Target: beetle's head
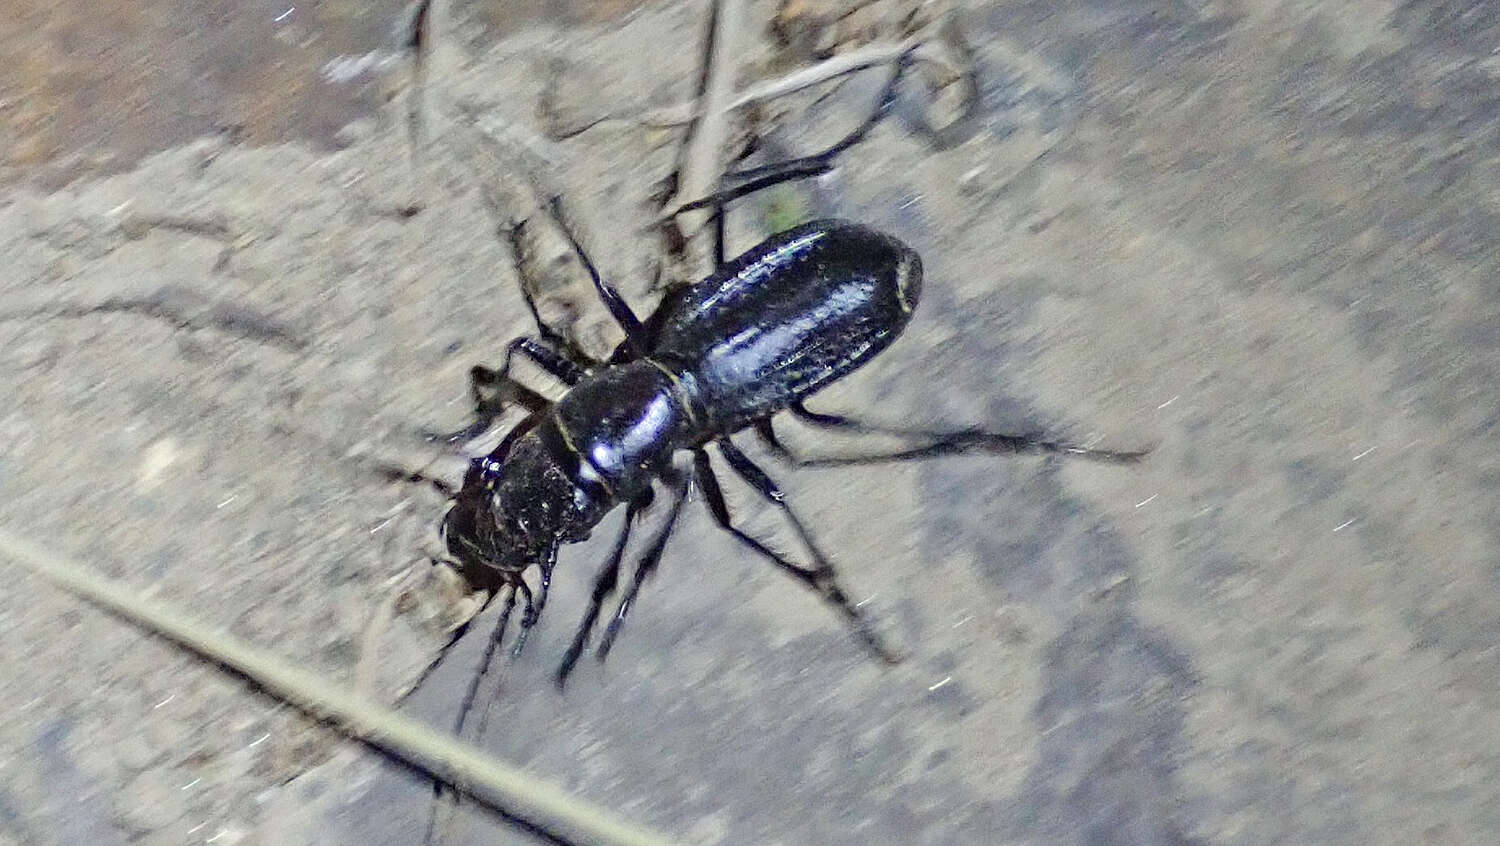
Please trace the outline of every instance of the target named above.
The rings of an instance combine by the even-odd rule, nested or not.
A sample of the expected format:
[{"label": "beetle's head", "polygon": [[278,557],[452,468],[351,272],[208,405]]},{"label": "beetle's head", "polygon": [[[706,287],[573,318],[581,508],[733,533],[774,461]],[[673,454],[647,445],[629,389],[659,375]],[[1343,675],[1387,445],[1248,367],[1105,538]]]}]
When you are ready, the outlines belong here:
[{"label": "beetle's head", "polygon": [[444,516],[442,534],[451,562],[473,589],[490,591],[492,595],[504,584],[511,583],[531,564],[530,546],[519,527],[502,519],[495,507],[494,490],[503,471],[499,462],[487,457],[472,459],[463,485]]},{"label": "beetle's head", "polygon": [[495,455],[472,459],[462,487],[444,518],[443,535],[450,557],[461,574],[474,588],[494,590],[505,583],[513,583],[527,567],[547,560],[558,545],[585,539],[608,505],[604,498],[593,496],[574,479],[575,471],[561,465],[534,430],[519,439],[503,457]]}]

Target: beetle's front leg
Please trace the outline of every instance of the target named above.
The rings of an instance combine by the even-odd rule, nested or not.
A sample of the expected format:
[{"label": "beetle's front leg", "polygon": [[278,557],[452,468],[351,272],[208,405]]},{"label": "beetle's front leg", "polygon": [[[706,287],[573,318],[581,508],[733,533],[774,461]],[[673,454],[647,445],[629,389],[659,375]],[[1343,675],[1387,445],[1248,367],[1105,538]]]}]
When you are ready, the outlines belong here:
[{"label": "beetle's front leg", "polygon": [[687,495],[692,476],[688,473],[676,474],[666,474],[662,477],[671,485],[670,495],[671,499],[667,516],[638,563],[631,583],[618,605],[614,616],[606,627],[597,650],[598,660],[602,662],[606,659],[619,632],[645,581],[655,570],[659,564],[667,542],[673,532]]},{"label": "beetle's front leg", "polygon": [[586,646],[588,638],[597,623],[603,602],[616,590],[620,568],[634,522],[641,511],[650,505],[652,497],[649,493],[644,497],[629,504],[625,519],[610,556],[596,575],[588,609],[555,675],[555,683],[560,690],[564,687],[569,676]]},{"label": "beetle's front leg", "polygon": [[526,600],[526,608],[520,624],[521,628],[512,655],[519,655],[524,646],[529,629],[538,622],[545,607],[550,586],[552,572],[556,562],[558,546],[554,544],[548,548],[541,561],[537,562],[541,575],[540,588],[533,602],[533,593],[520,574],[516,575],[515,584]]},{"label": "beetle's front leg", "polygon": [[475,421],[462,429],[446,434],[425,432],[424,437],[430,441],[441,440],[450,444],[460,444],[483,434],[513,401],[533,413],[549,406],[549,401],[538,392],[520,383],[510,373],[514,356],[519,353],[533,362],[550,375],[569,386],[575,384],[585,376],[587,371],[544,340],[522,337],[509,342],[499,371],[478,364],[470,369],[470,389],[474,404]]}]

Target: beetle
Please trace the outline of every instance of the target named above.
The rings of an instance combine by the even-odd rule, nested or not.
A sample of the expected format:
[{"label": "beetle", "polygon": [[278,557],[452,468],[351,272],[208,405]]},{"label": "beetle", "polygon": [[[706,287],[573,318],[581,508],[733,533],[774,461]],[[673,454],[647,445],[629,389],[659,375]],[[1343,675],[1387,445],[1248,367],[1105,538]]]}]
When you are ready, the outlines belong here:
[{"label": "beetle", "polygon": [[[399,474],[411,480],[432,482],[452,498],[441,527],[448,560],[472,589],[507,598],[489,649],[495,649],[519,595],[525,605],[515,651],[543,612],[559,547],[585,540],[605,517],[622,504],[628,512],[606,562],[596,575],[588,609],[554,677],[562,687],[597,625],[604,601],[617,590],[624,552],[637,517],[653,503],[658,482],[669,491],[667,517],[650,541],[597,647],[601,660],[607,655],[644,582],[656,569],[691,485],[699,487],[718,527],[805,585],[841,614],[865,647],[888,664],[903,657],[878,632],[772,478],[732,442],[731,436],[750,429],[779,457],[798,465],[862,464],[919,459],[968,452],[1044,452],[1118,462],[1136,461],[1145,452],[1092,449],[1032,435],[970,429],[935,431],[892,428],[811,411],[803,400],[868,363],[901,335],[919,301],[924,280],[918,252],[895,237],[858,223],[833,219],[812,221],[771,236],[731,261],[724,259],[724,213],[727,202],[774,184],[828,172],[837,156],[857,143],[890,111],[910,53],[897,62],[874,111],[858,128],[820,153],[724,175],[718,193],[680,206],[664,221],[692,208],[712,208],[717,270],[697,283],[671,290],[644,322],[600,275],[552,198],[552,214],[625,339],[606,361],[592,360],[544,323],[526,292],[540,335],[513,339],[498,370],[477,366],[470,371],[477,420],[448,439],[455,443],[487,430],[504,408],[499,396],[521,401],[531,411],[489,454],[472,459],[458,490],[419,474]],[[810,565],[793,562],[735,526],[710,459],[709,449],[788,521],[811,556]],[[824,458],[800,458],[778,440],[770,419],[785,411],[818,428],[897,437],[910,445],[892,452]],[[509,373],[515,356],[524,356],[568,387],[555,403],[515,382]],[[523,575],[535,565],[540,589],[534,594]],[[524,221],[508,231],[518,251]],[[467,622],[453,632],[449,648],[467,632]],[[477,676],[461,711],[467,712],[478,683]],[[680,454],[691,454],[690,467],[673,463]],[[510,388],[505,394],[486,394],[495,385]],[[442,660],[446,646],[421,678]]]},{"label": "beetle", "polygon": [[[780,456],[797,459],[776,437],[770,418],[784,410],[817,427],[896,436],[919,443],[895,452],[798,462],[823,465],[905,460],[972,451],[1008,452],[1041,451],[1113,461],[1134,461],[1144,453],[1092,449],[1031,436],[968,429],[946,432],[890,429],[808,410],[802,401],[830,383],[858,369],[888,347],[903,331],[920,299],[923,273],[919,254],[897,238],[861,224],[842,220],[817,220],[771,236],[698,283],[671,292],[643,324],[589,262],[584,262],[597,290],[627,337],[608,362],[586,369],[547,339],[518,338],[509,345],[501,370],[474,369],[475,386],[507,380],[513,355],[522,354],[569,386],[557,403],[533,402],[534,410],[489,454],[472,460],[443,522],[443,536],[454,565],[473,588],[525,599],[523,631],[540,619],[559,546],[584,540],[613,509],[625,504],[628,514],[608,560],[596,577],[589,608],[555,677],[563,684],[596,626],[603,602],[617,587],[621,562],[635,518],[654,500],[653,485],[661,481],[670,492],[668,516],[650,544],[598,647],[605,657],[644,581],[656,568],[691,483],[699,485],[717,526],[812,589],[844,616],[865,646],[887,663],[901,656],[881,638],[771,477],[730,441],[733,434],[752,429]],[[811,567],[792,562],[734,525],[710,460],[709,448],[788,520],[813,557]],[[522,575],[536,564],[541,588],[535,597]],[[481,403],[478,416],[487,423],[499,409]],[[672,458],[690,452],[691,469],[677,468]]]}]

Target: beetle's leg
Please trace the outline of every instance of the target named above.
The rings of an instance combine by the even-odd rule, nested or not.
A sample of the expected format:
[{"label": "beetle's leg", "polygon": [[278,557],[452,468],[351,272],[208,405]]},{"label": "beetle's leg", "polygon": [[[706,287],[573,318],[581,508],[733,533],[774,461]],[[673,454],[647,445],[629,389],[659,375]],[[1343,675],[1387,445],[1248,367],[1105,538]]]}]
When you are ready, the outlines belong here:
[{"label": "beetle's leg", "polygon": [[903,656],[883,641],[869,617],[851,600],[840,584],[837,572],[818,547],[808,531],[787,504],[783,493],[767,475],[726,439],[716,442],[729,465],[764,498],[782,511],[812,555],[815,566],[808,568],[789,561],[732,524],[727,505],[706,453],[700,449],[695,454],[695,470],[711,512],[719,526],[745,545],[768,559],[818,593],[828,603],[840,611],[863,643],[877,656],[888,663],[898,663]]},{"label": "beetle's leg", "polygon": [[498,371],[481,365],[473,366],[470,371],[470,388],[475,408],[475,420],[463,429],[447,434],[425,433],[428,440],[441,440],[451,444],[463,443],[485,432],[504,411],[509,402],[514,401],[533,413],[551,404],[544,396],[522,384],[510,375],[514,355],[520,353],[558,380],[571,386],[586,375],[586,371],[544,339],[521,337],[514,339],[507,345],[501,367]]},{"label": "beetle's leg", "polygon": [[[662,322],[666,319],[668,310],[658,307],[648,316],[645,328],[648,346],[653,342],[659,334]],[[654,262],[653,278],[650,290],[662,290],[662,281],[664,266],[662,260],[658,259]],[[616,349],[608,364],[626,363],[629,359],[629,351],[624,344]]]},{"label": "beetle's leg", "polygon": [[525,607],[520,624],[520,630],[515,648],[515,653],[519,653],[524,645],[526,635],[531,627],[537,622],[538,617],[533,592],[523,578],[517,575],[514,585],[516,590],[521,594],[525,601]]},{"label": "beetle's leg", "polygon": [[641,322],[620,294],[609,284],[604,281],[564,217],[560,197],[554,196],[550,202],[550,211],[559,228],[566,238],[589,276],[598,294],[611,315],[626,334],[625,343],[635,357],[644,356],[646,351],[646,334]]},{"label": "beetle's leg", "polygon": [[[455,731],[461,730],[476,693],[480,680],[486,671],[501,640],[515,602],[515,591],[503,586],[496,594],[503,592],[507,594],[506,601],[481,661],[480,669],[473,679],[460,708]],[[411,689],[418,690],[448,656],[451,650],[469,631],[473,624],[484,612],[495,598],[492,594],[475,614],[455,628],[448,641],[440,650],[436,658],[431,661],[418,676]]]},{"label": "beetle's leg", "polygon": [[604,600],[616,590],[621,562],[635,518],[651,502],[648,497],[628,505],[626,517],[607,563],[595,576],[594,585],[588,609],[555,675],[555,681],[559,689],[563,688],[569,675],[585,647],[589,636],[596,624]]},{"label": "beetle's leg", "polygon": [[723,202],[714,203],[712,215],[714,246],[715,271],[721,269],[726,263],[726,209]]},{"label": "beetle's leg", "polygon": [[535,413],[549,406],[550,402],[539,393],[487,367],[476,365],[470,370],[470,389],[474,404],[475,420],[460,430],[446,433],[423,429],[420,435],[429,442],[441,441],[450,445],[462,444],[486,432],[504,411],[508,400],[513,400],[529,411]]},{"label": "beetle's leg", "polygon": [[519,337],[512,340],[507,346],[501,369],[496,376],[498,380],[506,380],[510,378],[509,374],[514,354],[520,353],[558,380],[570,386],[574,385],[588,374],[586,370],[546,341],[525,337]]},{"label": "beetle's leg", "polygon": [[[515,595],[518,590],[525,597],[527,605],[512,653],[512,657],[518,655],[524,645],[529,628],[537,622],[544,607],[552,569],[556,562],[557,547],[554,543],[547,551],[538,565],[542,573],[542,584],[535,606],[532,605],[532,595],[520,572],[513,572],[513,587],[500,620],[483,657],[480,669],[471,682],[461,713],[467,715],[475,700],[480,680],[488,673],[490,663],[501,642],[501,637],[515,602]],[[475,738],[483,738],[493,702],[493,698],[485,701],[475,733]],[[461,718],[455,728],[455,735],[461,735],[464,723]]]},{"label": "beetle's leg", "polygon": [[674,528],[686,497],[691,475],[683,472],[675,482],[671,494],[672,500],[666,519],[637,566],[632,583],[621,600],[600,641],[597,653],[599,661],[605,660],[645,580],[657,567],[668,539]]},{"label": "beetle's leg", "polygon": [[736,183],[711,195],[681,205],[672,210],[670,217],[690,210],[721,206],[739,198],[780,183],[818,176],[830,171],[839,155],[862,141],[879,122],[884,119],[894,106],[899,82],[911,62],[909,53],[898,59],[873,112],[858,127],[830,146],[816,153],[784,161],[726,173],[721,180],[721,185],[726,181]]},{"label": "beetle's leg", "polygon": [[[516,603],[516,591],[513,584],[501,588],[506,594],[506,600],[481,658],[478,670],[473,674],[467,687],[454,722],[453,735],[461,736],[477,699],[480,686],[499,648],[512,611]],[[446,791],[442,781],[433,780],[434,803],[431,808],[425,842],[430,843],[436,830],[441,805],[439,801]],[[458,799],[455,794],[450,801],[456,805]],[[517,573],[517,582],[524,584]]]},{"label": "beetle's leg", "polygon": [[[454,628],[447,641],[439,650],[438,654],[423,669],[412,684],[407,695],[419,689],[447,658],[451,650],[470,630],[473,624],[484,612],[494,599],[494,593],[485,598],[484,602],[474,614]],[[453,566],[450,564],[435,559],[431,561],[434,566]]]},{"label": "beetle's leg", "polygon": [[[444,480],[431,476],[419,470],[412,470],[389,463],[381,462],[375,466],[374,470],[390,481],[395,481],[419,484],[427,484],[449,499],[456,497],[458,492],[454,487]],[[435,565],[440,562],[433,561]]]},{"label": "beetle's leg", "polygon": [[470,371],[471,391],[476,407],[476,414],[491,421],[502,411],[505,401],[512,398],[504,393],[507,388],[515,394],[514,399],[533,413],[550,404],[545,397],[521,384],[510,373],[515,354],[520,353],[565,385],[573,386],[587,374],[585,370],[546,341],[521,336],[508,343],[501,367],[498,371],[482,366],[475,365]]},{"label": "beetle's leg", "polygon": [[520,624],[520,630],[513,651],[513,655],[519,655],[524,647],[529,630],[538,622],[545,606],[548,592],[550,588],[551,574],[557,559],[558,544],[554,543],[548,547],[538,565],[541,575],[541,586],[533,603],[533,594],[529,587],[521,576],[517,573],[515,582],[526,601],[526,609]]},{"label": "beetle's leg", "polygon": [[[530,285],[523,283],[520,287],[524,301],[537,327],[541,340],[551,346],[555,352],[559,350],[572,362],[590,367],[597,366],[599,362],[590,356],[542,319]],[[523,219],[511,225],[503,226],[502,231],[511,250],[514,264],[519,272],[524,275],[528,266],[524,258],[528,254],[523,234],[529,220]],[[557,216],[561,206],[555,202],[551,214],[586,269],[592,269],[592,265],[579,246],[566,225]]]},{"label": "beetle's leg", "polygon": [[822,456],[804,456],[794,453],[777,439],[768,419],[757,424],[757,432],[770,448],[784,459],[799,466],[822,467],[898,462],[969,453],[1013,454],[1032,453],[1047,453],[1107,462],[1126,463],[1136,462],[1148,454],[1149,450],[1128,451],[1096,449],[1049,439],[1039,434],[1008,434],[973,428],[954,431],[939,431],[904,429],[863,423],[840,416],[809,411],[797,402],[790,409],[795,416],[811,425],[858,434],[869,434],[926,442],[894,451]]},{"label": "beetle's leg", "polygon": [[481,658],[478,669],[471,679],[461,703],[454,727],[454,734],[461,734],[473,705],[477,697],[478,689],[503,641],[503,635],[515,606],[517,597],[517,586],[525,587],[518,574],[515,581],[502,590],[506,593],[505,602]]},{"label": "beetle's leg", "polygon": [[558,546],[554,544],[549,548],[547,553],[538,565],[540,573],[540,588],[537,595],[537,600],[535,618],[539,619],[544,610],[549,593],[552,574],[556,562]]}]

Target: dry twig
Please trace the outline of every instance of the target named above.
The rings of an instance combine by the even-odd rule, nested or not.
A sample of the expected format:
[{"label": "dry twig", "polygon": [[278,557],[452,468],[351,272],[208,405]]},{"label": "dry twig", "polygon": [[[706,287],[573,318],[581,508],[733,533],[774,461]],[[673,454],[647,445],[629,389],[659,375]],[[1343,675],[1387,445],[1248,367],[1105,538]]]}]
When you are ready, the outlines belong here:
[{"label": "dry twig", "polygon": [[154,601],[0,528],[0,553],[49,581],[131,623],[159,635],[244,678],[314,718],[331,723],[350,736],[403,761],[493,809],[571,842],[615,846],[662,846],[670,842],[662,836],[616,819],[603,810],[572,797],[551,783],[503,763],[458,740],[337,686],[268,652],[194,620],[160,602]]}]

